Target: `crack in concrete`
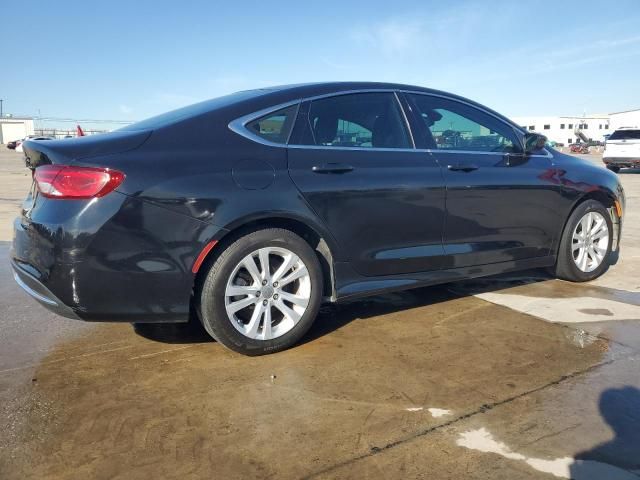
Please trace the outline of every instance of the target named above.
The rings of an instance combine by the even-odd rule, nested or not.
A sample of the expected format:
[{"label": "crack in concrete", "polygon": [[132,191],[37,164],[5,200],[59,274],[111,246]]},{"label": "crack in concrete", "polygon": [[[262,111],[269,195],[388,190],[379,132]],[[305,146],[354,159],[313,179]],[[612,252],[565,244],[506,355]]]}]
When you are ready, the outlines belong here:
[{"label": "crack in concrete", "polygon": [[519,399],[536,393],[560,384],[566,381],[592,372],[606,366],[610,365],[619,360],[629,358],[640,351],[633,348],[628,354],[593,365],[585,369],[579,370],[562,376],[557,379],[540,386],[496,402],[484,404],[473,411],[456,417],[448,421],[414,433],[409,436],[391,442],[381,447],[372,447],[369,452],[356,456],[318,471],[302,477],[304,479],[311,479],[336,470],[364,459],[372,457],[386,451],[405,444],[468,419]]}]

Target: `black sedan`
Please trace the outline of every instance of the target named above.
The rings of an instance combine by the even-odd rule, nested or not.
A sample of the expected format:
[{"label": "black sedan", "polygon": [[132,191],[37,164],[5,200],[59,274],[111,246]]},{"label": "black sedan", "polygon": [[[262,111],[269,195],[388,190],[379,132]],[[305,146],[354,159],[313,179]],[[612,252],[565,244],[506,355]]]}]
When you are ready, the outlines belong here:
[{"label": "black sedan", "polygon": [[384,83],[324,83],[278,87],[240,92],[170,112],[108,134],[49,142],[24,142],[27,165],[34,170],[34,184],[17,219],[11,259],[17,283],[43,305],[63,315],[92,321],[187,322],[193,313],[216,340],[241,353],[254,355],[278,351],[296,343],[313,323],[321,303],[536,267],[549,267],[558,277],[574,281],[592,280],[605,272],[619,245],[625,196],[615,173],[545,147],[545,137],[525,131],[505,117],[468,99],[426,88]]}]

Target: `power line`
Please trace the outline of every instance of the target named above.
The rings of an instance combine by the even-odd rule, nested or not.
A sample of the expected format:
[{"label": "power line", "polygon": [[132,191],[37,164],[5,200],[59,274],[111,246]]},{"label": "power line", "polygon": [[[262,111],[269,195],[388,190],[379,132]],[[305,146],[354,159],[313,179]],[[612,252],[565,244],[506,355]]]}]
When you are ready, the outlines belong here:
[{"label": "power line", "polygon": [[41,117],[37,116],[32,118],[35,120],[42,121],[70,122],[68,123],[87,123],[110,124],[130,124],[136,121],[122,120],[94,119],[76,119],[70,118],[48,117]]},{"label": "power line", "polygon": [[125,125],[137,122],[135,120],[127,120],[105,119],[85,119],[71,118],[59,117],[41,116],[19,115],[13,115],[13,118],[23,118],[27,117],[37,121],[48,121],[68,123],[84,123],[107,124],[120,124]]}]

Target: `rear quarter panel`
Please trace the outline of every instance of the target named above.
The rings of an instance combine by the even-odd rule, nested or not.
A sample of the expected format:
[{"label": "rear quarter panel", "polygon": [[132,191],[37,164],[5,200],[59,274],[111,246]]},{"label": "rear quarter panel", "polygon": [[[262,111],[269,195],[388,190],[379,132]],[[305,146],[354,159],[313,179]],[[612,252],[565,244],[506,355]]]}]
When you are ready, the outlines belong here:
[{"label": "rear quarter panel", "polygon": [[117,190],[126,195],[188,217],[229,230],[237,228],[248,222],[268,218],[290,218],[306,223],[325,239],[332,250],[336,252],[335,241],[317,218],[291,180],[287,167],[287,147],[266,146],[247,139],[231,131],[228,127],[229,121],[244,114],[246,110],[228,109],[220,112],[214,112],[154,131],[141,148],[116,155],[100,156],[77,161],[76,164],[106,166],[123,171],[127,178]]}]

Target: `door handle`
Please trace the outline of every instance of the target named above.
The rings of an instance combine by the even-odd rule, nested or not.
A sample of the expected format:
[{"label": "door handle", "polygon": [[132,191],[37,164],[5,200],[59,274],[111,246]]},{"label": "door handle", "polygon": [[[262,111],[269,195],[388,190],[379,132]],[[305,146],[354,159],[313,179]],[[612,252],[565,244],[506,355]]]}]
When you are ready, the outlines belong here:
[{"label": "door handle", "polygon": [[346,164],[340,163],[325,163],[327,164],[313,166],[311,170],[315,173],[327,174],[332,173],[345,173],[355,170],[352,166]]},{"label": "door handle", "polygon": [[469,164],[462,164],[460,165],[447,165],[449,166],[447,168],[451,171],[457,171],[470,172],[478,169],[479,167],[475,165]]}]

